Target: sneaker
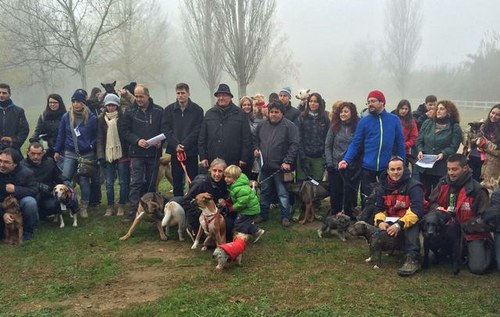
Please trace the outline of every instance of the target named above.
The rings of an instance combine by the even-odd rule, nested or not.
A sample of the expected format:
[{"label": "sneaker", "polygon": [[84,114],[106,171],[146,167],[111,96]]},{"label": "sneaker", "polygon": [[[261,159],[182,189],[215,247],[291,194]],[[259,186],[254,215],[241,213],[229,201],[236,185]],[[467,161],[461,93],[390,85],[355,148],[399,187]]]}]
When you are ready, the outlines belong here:
[{"label": "sneaker", "polygon": [[188,228],[186,228],[186,231],[188,235],[191,239],[193,242],[193,244],[195,240],[195,236],[196,236],[192,230]]},{"label": "sneaker", "polygon": [[265,230],[261,229],[259,229],[253,236],[254,240],[253,241],[253,243],[259,242],[258,241],[262,236],[265,232]]},{"label": "sneaker", "polygon": [[104,216],[108,217],[113,215],[114,210],[113,206],[108,206],[104,215]]},{"label": "sneaker", "polygon": [[283,218],[281,223],[283,227],[288,227],[290,226],[290,222],[289,219],[285,218]]},{"label": "sneaker", "polygon": [[403,276],[410,276],[414,274],[420,269],[420,265],[418,259],[415,257],[411,256],[407,256],[405,262],[402,267],[400,267],[397,271],[398,275]]}]

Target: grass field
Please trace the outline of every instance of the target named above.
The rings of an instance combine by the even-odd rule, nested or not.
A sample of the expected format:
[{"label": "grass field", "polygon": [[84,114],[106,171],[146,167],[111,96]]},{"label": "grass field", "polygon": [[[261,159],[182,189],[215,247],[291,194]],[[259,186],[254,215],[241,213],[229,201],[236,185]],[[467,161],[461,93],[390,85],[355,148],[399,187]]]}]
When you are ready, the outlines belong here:
[{"label": "grass field", "polygon": [[[496,272],[482,276],[471,275],[464,266],[458,277],[452,274],[451,264],[444,263],[407,278],[397,277],[396,270],[403,262],[402,256],[385,256],[381,269],[374,269],[364,261],[368,254],[366,242],[357,239],[344,242],[335,237],[318,238],[316,232],[320,222],[304,226],[296,224],[285,230],[278,223],[276,209],[271,220],[261,225],[267,231],[257,245],[250,244],[244,256],[242,267],[231,266],[223,272],[216,272],[210,253],[190,249],[190,241],[178,242],[175,229],[168,242],[159,241],[158,234],[152,224],[142,223],[129,241],[122,242],[117,239],[129,228],[116,217],[103,217],[105,200],[99,209],[90,209],[90,218],[79,221],[79,227],[59,229],[55,223],[42,223],[37,229],[34,239],[19,247],[0,245],[1,268],[0,287],[0,316],[500,316],[500,273]],[[462,121],[466,122],[485,117],[484,113],[462,112]],[[169,196],[166,184],[162,184],[162,193]]]}]

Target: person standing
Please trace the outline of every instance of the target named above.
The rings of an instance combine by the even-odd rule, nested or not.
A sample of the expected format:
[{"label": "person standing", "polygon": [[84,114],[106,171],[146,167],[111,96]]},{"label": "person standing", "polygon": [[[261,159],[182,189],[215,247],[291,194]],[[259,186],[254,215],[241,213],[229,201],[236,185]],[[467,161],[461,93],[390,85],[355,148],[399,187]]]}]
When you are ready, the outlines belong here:
[{"label": "person standing", "polygon": [[198,142],[199,154],[201,164],[204,168],[208,168],[210,163],[216,158],[221,158],[229,165],[237,165],[244,169],[249,162],[252,144],[250,129],[248,122],[247,116],[241,108],[235,105],[232,101],[233,96],[228,85],[224,84],[220,84],[217,91],[213,94],[218,98],[216,104],[206,112],[201,128]]},{"label": "person standing", "polygon": [[129,146],[128,153],[131,160],[131,176],[129,196],[130,204],[127,217],[123,219],[126,223],[132,221],[135,215],[140,198],[144,194],[148,192],[155,192],[156,181],[160,156],[161,152],[162,142],[157,142],[154,144],[148,144],[147,140],[156,136],[162,133],[162,126],[163,108],[155,104],[150,96],[148,88],[139,83],[134,90],[135,102],[127,110],[120,125],[120,132]]},{"label": "person standing", "polygon": [[[362,118],[357,126],[354,137],[346,152],[343,159],[338,164],[338,169],[346,169],[362,152],[361,190],[362,196],[367,197],[371,192],[372,188],[372,184],[377,182],[378,177],[382,171],[386,170],[390,159],[394,153],[405,160],[405,142],[400,121],[397,116],[386,111],[385,106],[386,101],[383,93],[378,90],[373,90],[368,94],[367,101],[369,115]],[[362,199],[362,204],[364,208],[364,199]]]},{"label": "person standing", "polygon": [[478,150],[485,154],[485,160],[482,166],[481,173],[481,178],[490,182],[490,178],[496,181],[500,178],[500,104],[493,106],[482,128],[483,135],[477,143],[478,145]]},{"label": "person standing", "polygon": [[13,147],[19,150],[27,138],[29,133],[29,126],[25,114],[24,109],[14,104],[11,98],[11,89],[9,85],[4,83],[0,83],[0,138],[4,137],[8,137],[12,138],[12,147]]},{"label": "person standing", "polygon": [[407,159],[407,165],[410,160],[414,163],[415,159],[411,154],[411,150],[416,144],[418,136],[418,130],[416,122],[412,115],[411,106],[410,102],[406,99],[402,99],[398,104],[395,113],[400,119],[403,131],[405,142],[405,147]]},{"label": "person standing", "polygon": [[179,160],[180,157],[184,162],[188,176],[192,181],[198,174],[198,139],[203,119],[203,109],[197,104],[190,99],[190,90],[188,85],[184,83],[180,83],[176,85],[176,91],[177,101],[167,106],[163,112],[162,129],[166,137],[167,145],[166,151],[171,155],[171,160],[173,184],[173,192],[174,196],[184,196],[184,180],[185,178],[184,171]]},{"label": "person standing", "polygon": [[[278,95],[279,101],[283,106],[284,108],[284,114],[285,118],[294,123],[295,123],[298,118],[300,114],[300,111],[296,108],[292,106],[291,101],[291,88],[289,87],[285,87],[280,90]],[[270,104],[271,102],[271,97],[269,100]]]}]

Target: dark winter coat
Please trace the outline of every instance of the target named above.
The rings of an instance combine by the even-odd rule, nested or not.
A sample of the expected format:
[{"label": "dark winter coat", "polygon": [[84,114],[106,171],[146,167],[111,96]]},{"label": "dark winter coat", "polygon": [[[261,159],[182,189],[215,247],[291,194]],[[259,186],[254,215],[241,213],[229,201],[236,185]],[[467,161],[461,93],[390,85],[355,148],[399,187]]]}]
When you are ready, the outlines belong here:
[{"label": "dark winter coat", "polygon": [[0,202],[4,200],[7,195],[8,195],[5,190],[5,184],[11,184],[15,185],[15,189],[14,196],[19,200],[23,198],[28,196],[35,197],[38,193],[38,185],[35,179],[34,173],[29,169],[21,164],[18,164],[12,172],[8,174],[0,173],[0,187],[2,187],[2,190],[0,190]]},{"label": "dark winter coat", "polygon": [[21,107],[17,106],[11,101],[7,107],[0,107],[0,138],[7,136],[13,138],[13,146],[19,150],[27,138],[29,133],[29,125],[26,118],[24,110]]},{"label": "dark winter coat", "polygon": [[204,113],[201,107],[189,99],[186,107],[183,112],[178,102],[172,103],[166,107],[163,113],[162,130],[166,137],[167,145],[166,152],[172,155],[176,155],[176,149],[179,144],[183,145],[187,156],[198,156],[198,140],[203,120]]},{"label": "dark winter coat", "polygon": [[300,115],[297,120],[297,125],[299,129],[300,141],[299,156],[300,160],[306,158],[304,157],[317,158],[323,157],[325,150],[325,142],[327,133],[329,129],[330,122],[326,113],[320,114],[314,116],[310,113],[306,116]]},{"label": "dark winter coat", "polygon": [[426,114],[428,110],[427,109],[424,102],[424,104],[420,104],[417,109],[418,110],[413,111],[412,115],[416,122],[419,131],[422,125],[428,118]]},{"label": "dark winter coat", "polygon": [[256,136],[254,143],[256,149],[260,150],[263,163],[262,170],[267,171],[275,171],[280,169],[282,163],[294,164],[298,154],[300,143],[300,139],[298,127],[294,123],[283,117],[284,118],[277,123],[272,123],[268,120],[264,121],[257,127]]},{"label": "dark winter coat", "polygon": [[251,151],[252,145],[250,129],[247,116],[244,111],[233,103],[232,103],[224,109],[216,105],[207,111],[201,127],[198,144],[200,160],[207,160],[210,162],[216,158],[221,158],[225,160],[228,165],[239,165],[239,160],[249,164],[248,159],[251,155]]},{"label": "dark winter coat", "polygon": [[28,157],[22,160],[20,164],[25,167],[31,170],[34,174],[34,178],[39,189],[41,183],[49,186],[52,189],[55,185],[64,183],[64,180],[62,176],[62,173],[52,158],[44,156],[40,164],[36,166]]},{"label": "dark winter coat", "polygon": [[59,126],[63,116],[65,112],[55,112],[50,118],[43,114],[39,116],[36,127],[30,139],[30,142],[39,141],[41,135],[46,135],[42,138],[47,141],[48,147],[50,149],[54,149],[58,133]]},{"label": "dark winter coat", "polygon": [[290,121],[294,123],[296,123],[296,121],[300,115],[301,113],[300,111],[291,105],[291,102],[289,102],[285,107],[284,117]]},{"label": "dark winter coat", "polygon": [[[97,149],[96,153],[97,155],[97,159],[105,159],[105,152],[107,140],[107,132],[108,126],[104,117],[106,112],[102,112],[98,119],[98,124],[97,145],[96,143]],[[119,132],[119,136],[122,150],[122,157],[128,157],[128,144],[125,139],[123,134]],[[120,108],[118,109],[118,113],[117,125],[120,132],[120,128],[119,128],[124,117],[124,115]]]},{"label": "dark winter coat", "polygon": [[354,131],[350,131],[352,130],[344,124],[341,123],[341,126],[338,132],[336,133],[330,128],[328,130],[325,142],[325,156],[326,164],[328,168],[337,168],[339,162],[342,160],[345,153],[354,136]]},{"label": "dark winter coat", "polygon": [[[87,122],[79,124],[78,127],[81,135],[77,137],[78,151],[82,155],[95,151],[97,134],[97,119],[90,111]],[[76,153],[73,137],[73,129],[77,127],[71,127],[69,112],[66,112],[63,116],[60,124],[55,146],[53,150],[57,153],[63,153],[63,151],[70,151]]]},{"label": "dark winter coat", "polygon": [[162,133],[162,126],[163,108],[153,103],[153,99],[149,97],[149,105],[145,111],[138,106],[136,102],[131,106],[127,108],[119,128],[120,133],[129,145],[128,152],[129,157],[160,157],[161,149],[154,146],[152,146],[146,149],[138,146],[138,142],[141,138],[147,140]]}]

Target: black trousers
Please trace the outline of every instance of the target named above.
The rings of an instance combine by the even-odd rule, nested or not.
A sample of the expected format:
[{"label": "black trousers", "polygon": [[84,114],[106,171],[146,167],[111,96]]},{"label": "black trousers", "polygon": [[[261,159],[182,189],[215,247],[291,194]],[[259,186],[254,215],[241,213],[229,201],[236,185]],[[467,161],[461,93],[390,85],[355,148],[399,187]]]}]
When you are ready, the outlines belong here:
[{"label": "black trousers", "polygon": [[[185,179],[184,171],[181,164],[176,155],[172,155],[171,158],[172,173],[173,183],[173,192],[174,196],[184,196],[184,189]],[[192,181],[198,174],[198,160],[197,156],[188,156],[184,163],[186,167],[187,173]]]}]

